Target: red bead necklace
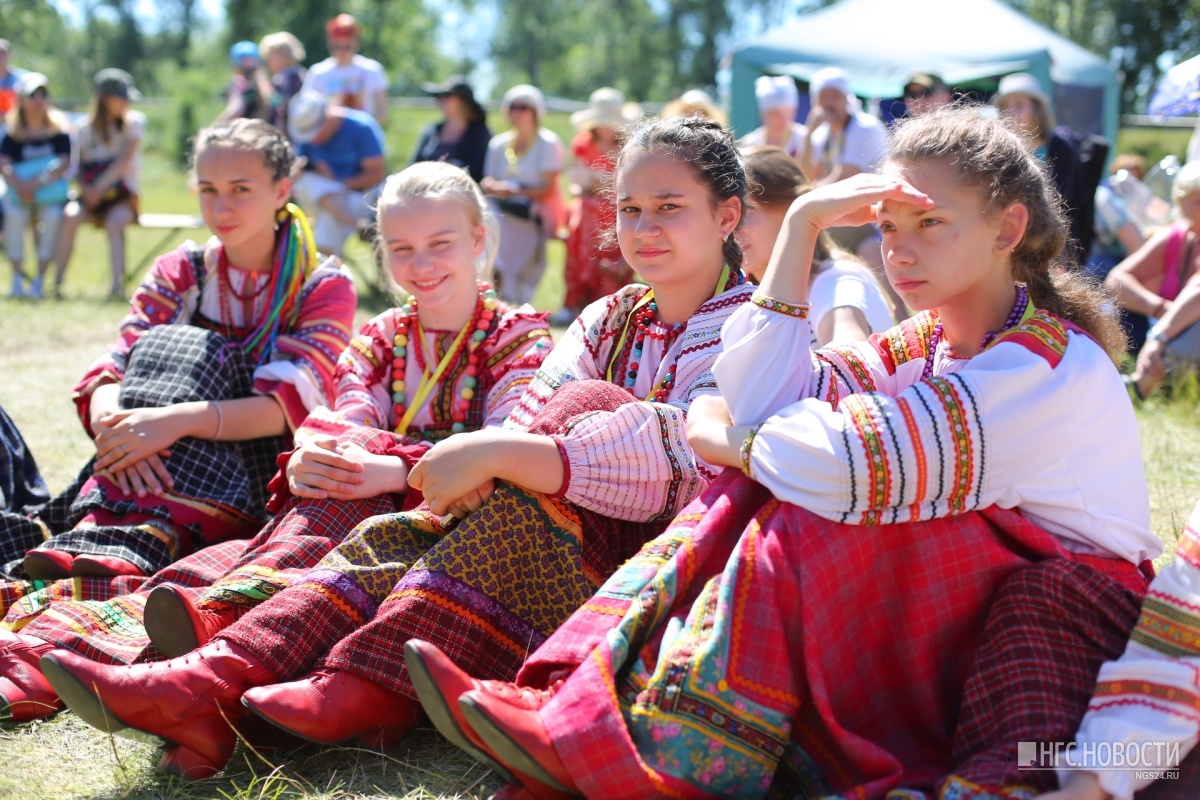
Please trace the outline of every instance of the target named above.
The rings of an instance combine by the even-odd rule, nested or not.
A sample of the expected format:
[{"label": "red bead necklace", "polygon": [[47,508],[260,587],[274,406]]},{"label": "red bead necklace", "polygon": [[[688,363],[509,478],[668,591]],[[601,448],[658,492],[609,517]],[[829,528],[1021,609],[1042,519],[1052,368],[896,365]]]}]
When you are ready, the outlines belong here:
[{"label": "red bead necklace", "polygon": [[[463,386],[452,409],[452,432],[465,431],[469,410],[477,388],[482,357],[478,350],[495,321],[498,302],[495,292],[486,284],[481,283],[475,312],[453,341],[432,373],[428,370],[424,355],[424,332],[421,327],[416,300],[412,298],[402,307],[394,312],[397,316],[393,348],[392,379],[393,418],[396,422],[395,432],[402,435],[406,433],[413,419],[452,364],[459,362],[464,351],[466,355],[466,375],[463,379]],[[415,356],[422,378],[412,398],[413,406],[409,407],[405,381],[410,332],[415,338]]]}]

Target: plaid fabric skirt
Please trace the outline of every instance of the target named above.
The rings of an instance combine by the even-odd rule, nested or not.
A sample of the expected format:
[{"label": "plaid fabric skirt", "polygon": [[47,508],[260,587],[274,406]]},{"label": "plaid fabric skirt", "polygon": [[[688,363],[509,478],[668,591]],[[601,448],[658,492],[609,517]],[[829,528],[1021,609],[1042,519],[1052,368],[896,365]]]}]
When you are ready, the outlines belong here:
[{"label": "plaid fabric skirt", "polygon": [[[0,609],[5,612],[3,624],[107,664],[157,659],[160,655],[147,638],[143,622],[145,599],[154,587],[168,583],[180,587],[200,609],[223,612],[232,619],[276,594],[319,562],[363,519],[402,508],[403,497],[388,495],[354,501],[319,500],[290,498],[276,516],[251,540],[232,540],[203,548],[147,578],[125,576],[114,578],[74,578],[49,583],[22,581],[0,584]],[[403,441],[390,432],[361,428],[346,432],[341,438],[378,453],[394,451]]]},{"label": "plaid fabric skirt", "polygon": [[[414,697],[403,655],[403,644],[413,636],[432,641],[474,676],[512,680],[527,654],[560,625],[621,563],[662,530],[666,522],[633,523],[610,519],[567,502],[500,482],[492,498],[476,512],[448,527],[425,507],[366,520],[308,574],[220,634],[256,654],[285,680],[322,667],[348,670],[400,694]],[[604,382],[590,381],[562,386],[531,428],[536,434],[560,430],[578,413],[615,408],[634,399],[627,392]]]},{"label": "plaid fabric skirt", "polygon": [[19,512],[28,507],[44,504],[51,498],[39,471],[35,460],[16,425],[4,410],[0,407],[0,511]]},{"label": "plaid fabric skirt", "polygon": [[[764,487],[729,469],[655,540],[626,564],[530,658],[518,680],[536,686],[569,669],[574,671],[541,715],[564,763],[585,794],[607,798],[761,796],[882,798],[892,790],[945,791],[944,797],[972,796],[1032,796],[1031,789],[1005,785],[1006,774],[984,755],[1017,712],[989,707],[976,693],[997,676],[976,665],[976,652],[988,644],[998,665],[1021,654],[1018,646],[984,623],[998,586],[1034,562],[1068,558],[1055,539],[1013,511],[993,509],[930,522],[867,527],[837,524],[774,499]],[[1080,567],[1074,592],[1102,609],[1079,627],[1112,625],[1122,642],[1136,616],[1138,596],[1091,567]],[[1063,680],[1079,684],[1088,695],[1103,655],[1089,652]],[[1033,584],[1014,584],[1013,598],[1028,594]],[[1011,691],[1015,683],[1011,672],[1002,678]]]},{"label": "plaid fabric skirt", "polygon": [[[37,548],[116,557],[133,562],[148,576],[206,544],[252,535],[269,517],[265,510],[267,483],[275,470],[274,461],[285,444],[281,436],[238,442],[220,442],[187,437],[175,443],[165,464],[175,482],[172,491],[162,497],[125,495],[108,477],[93,475],[90,462],[66,491],[38,510],[34,519],[43,539]],[[160,407],[182,402],[233,399],[252,395],[254,365],[241,349],[231,346],[221,334],[189,325],[165,325],[152,328],[131,350],[120,392],[121,408]],[[29,549],[28,530],[11,521],[9,527],[26,532],[0,539],[0,561],[8,578],[20,578],[24,555]]]}]

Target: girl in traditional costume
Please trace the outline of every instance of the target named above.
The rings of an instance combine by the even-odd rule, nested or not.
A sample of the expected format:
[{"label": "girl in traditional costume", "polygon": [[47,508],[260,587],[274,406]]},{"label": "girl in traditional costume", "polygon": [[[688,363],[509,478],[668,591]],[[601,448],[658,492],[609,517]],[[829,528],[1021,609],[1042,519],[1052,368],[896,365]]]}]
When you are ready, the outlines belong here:
[{"label": "girl in traditional costume", "polygon": [[160,572],[139,587],[124,579],[49,586],[18,601],[5,621],[21,634],[0,635],[0,695],[17,721],[48,715],[58,706],[55,694],[36,671],[36,659],[52,646],[65,647],[99,661],[122,664],[158,655],[149,640],[169,656],[188,652],[312,567],[365,518],[419,505],[420,493],[408,490],[407,474],[434,441],[502,422],[522,396],[552,344],[544,314],[511,308],[498,301],[487,282],[497,244],[497,226],[479,189],[463,169],[433,161],[414,166],[388,179],[376,211],[390,279],[409,298],[403,306],[386,311],[365,324],[337,361],[333,408],[317,406],[296,431],[296,448],[279,456],[270,507],[277,515],[252,539],[216,544]]},{"label": "girl in traditional costume", "polygon": [[[1095,291],[1056,263],[1067,235],[1060,204],[1045,174],[1012,130],[969,109],[949,109],[908,122],[897,129],[882,175],[863,175],[815,190],[795,201],[754,302],[736,311],[724,328],[724,350],[714,369],[724,397],[697,400],[689,414],[689,437],[699,457],[730,468],[658,538],[623,567],[524,664],[516,686],[471,678],[429,644],[409,642],[409,670],[432,719],[449,737],[490,763],[501,763],[535,796],[583,795],[609,798],[759,796],[902,797],[1021,797],[1017,761],[988,758],[993,748],[1009,746],[1009,728],[989,724],[991,713],[1010,720],[1042,698],[1013,691],[1015,682],[1037,682],[1043,675],[1007,675],[1013,709],[989,705],[995,696],[970,690],[984,622],[1003,579],[1044,560],[1075,566],[1090,580],[1098,617],[1138,602],[1147,585],[1142,567],[1162,549],[1152,533],[1136,421],[1113,361],[1124,339]],[[917,316],[869,341],[809,351],[808,280],[816,236],[825,227],[879,223],[889,280]]]},{"label": "girl in traditional costume", "polygon": [[105,667],[61,650],[42,662],[66,702],[92,724],[149,730],[173,743],[163,766],[195,778],[223,767],[236,741],[224,717],[235,720],[250,711],[294,733],[325,743],[365,734],[373,744],[393,740],[411,730],[420,712],[402,657],[404,642],[416,635],[434,638],[472,671],[511,680],[530,649],[542,641],[625,560],[656,534],[716,474],[686,445],[686,410],[696,398],[717,392],[711,370],[725,320],[752,293],[740,278],[740,249],[732,234],[740,219],[746,179],[731,136],[707,120],[689,119],[647,124],[631,135],[616,164],[617,234],[623,254],[649,284],[630,286],[589,306],[553,351],[504,427],[455,437],[428,452],[408,476],[428,504],[417,511],[368,519],[310,573],[218,634],[212,643],[181,659],[145,667]]},{"label": "girl in traditional costume", "polygon": [[350,275],[338,261],[318,259],[302,212],[289,203],[292,150],[286,139],[266,124],[242,122],[201,132],[194,143],[194,169],[204,220],[215,235],[203,248],[189,243],[159,258],[135,294],[117,340],[75,386],[74,397],[82,424],[95,442],[96,454],[73,485],[46,505],[0,516],[0,562],[7,577],[47,580],[76,576],[149,575],[205,544],[252,535],[265,521],[266,485],[288,434],[333,390],[334,363],[348,341],[356,300]]}]

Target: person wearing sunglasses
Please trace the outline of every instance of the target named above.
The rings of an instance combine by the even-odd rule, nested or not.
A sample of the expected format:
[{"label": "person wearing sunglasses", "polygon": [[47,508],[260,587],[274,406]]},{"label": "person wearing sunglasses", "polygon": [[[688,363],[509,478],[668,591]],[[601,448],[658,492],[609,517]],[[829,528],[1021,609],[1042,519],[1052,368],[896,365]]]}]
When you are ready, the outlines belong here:
[{"label": "person wearing sunglasses", "polygon": [[931,73],[916,73],[911,76],[905,85],[904,96],[906,115],[910,117],[919,116],[947,105],[952,102],[953,98],[942,78],[938,75]]},{"label": "person wearing sunglasses", "polygon": [[327,41],[330,57],[312,66],[308,72],[303,88],[324,94],[332,105],[365,111],[376,119],[380,126],[386,125],[388,79],[380,62],[358,54],[361,29],[355,18],[349,14],[341,13],[326,24]]}]

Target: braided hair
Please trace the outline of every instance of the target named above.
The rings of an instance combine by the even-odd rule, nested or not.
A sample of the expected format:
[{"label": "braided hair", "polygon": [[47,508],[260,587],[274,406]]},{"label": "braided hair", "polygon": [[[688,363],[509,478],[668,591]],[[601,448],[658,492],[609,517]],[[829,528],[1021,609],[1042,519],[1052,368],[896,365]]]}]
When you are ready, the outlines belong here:
[{"label": "braided hair", "polygon": [[[744,209],[748,186],[745,170],[735,142],[727,129],[707,118],[694,115],[678,118],[645,120],[620,136],[619,142],[621,146],[614,169],[614,175],[635,155],[645,153],[660,153],[687,165],[712,194],[712,207],[730,198],[737,198],[740,209]],[[724,259],[732,271],[741,271],[743,256],[737,237],[730,235],[723,244]],[[610,232],[609,243],[615,239],[615,232]]]},{"label": "braided hair", "polygon": [[1024,235],[1011,254],[1013,279],[1026,285],[1033,305],[1078,325],[1101,344],[1116,362],[1126,353],[1126,337],[1115,315],[1115,304],[1104,288],[1068,260],[1064,253],[1069,231],[1064,203],[1042,163],[1031,153],[1024,138],[1007,119],[986,118],[977,107],[956,104],[898,124],[886,161],[899,166],[933,162],[952,168],[963,182],[980,192],[986,213],[997,212],[1017,202],[1027,207],[1029,219]]}]

